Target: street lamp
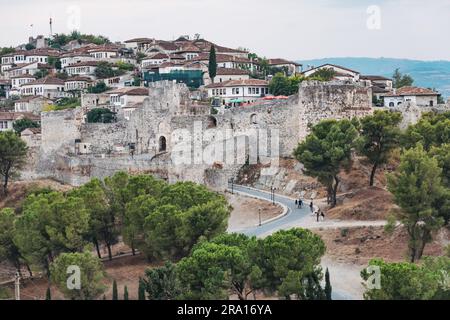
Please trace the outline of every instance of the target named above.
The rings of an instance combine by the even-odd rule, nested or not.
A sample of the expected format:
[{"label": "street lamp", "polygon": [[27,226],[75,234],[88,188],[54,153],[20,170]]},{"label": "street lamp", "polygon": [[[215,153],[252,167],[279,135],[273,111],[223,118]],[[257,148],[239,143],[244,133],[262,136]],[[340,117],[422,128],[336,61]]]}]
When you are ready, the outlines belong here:
[{"label": "street lamp", "polygon": [[258,212],[259,214],[259,226],[263,225],[262,224],[261,217],[261,210],[260,207]]},{"label": "street lamp", "polygon": [[232,178],[230,179],[231,185],[231,189],[233,195],[234,193],[234,178]]}]

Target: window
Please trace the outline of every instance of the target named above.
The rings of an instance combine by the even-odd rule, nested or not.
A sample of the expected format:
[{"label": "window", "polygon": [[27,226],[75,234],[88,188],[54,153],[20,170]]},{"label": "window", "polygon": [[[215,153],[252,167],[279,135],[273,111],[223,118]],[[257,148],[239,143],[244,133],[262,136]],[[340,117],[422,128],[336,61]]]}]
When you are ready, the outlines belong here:
[{"label": "window", "polygon": [[256,114],[252,114],[250,119],[250,123],[253,124],[257,124],[257,116]]},{"label": "window", "polygon": [[389,105],[389,107],[394,107],[395,106],[394,102],[390,102]]},{"label": "window", "polygon": [[0,129],[8,129],[8,122],[6,121],[0,121]]},{"label": "window", "polygon": [[165,137],[163,136],[162,135],[159,139],[159,152],[165,152],[167,149],[167,142]]},{"label": "window", "polygon": [[434,102],[432,99],[430,102],[430,106],[433,107],[434,106]]}]

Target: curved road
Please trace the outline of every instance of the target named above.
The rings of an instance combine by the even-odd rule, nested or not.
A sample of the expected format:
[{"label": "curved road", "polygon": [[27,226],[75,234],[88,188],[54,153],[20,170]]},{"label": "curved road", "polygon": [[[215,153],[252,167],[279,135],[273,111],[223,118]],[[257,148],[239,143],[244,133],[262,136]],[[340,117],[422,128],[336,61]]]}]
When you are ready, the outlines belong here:
[{"label": "curved road", "polygon": [[[286,215],[268,223],[250,228],[238,231],[239,232],[249,236],[264,237],[272,234],[280,230],[287,230],[296,227],[311,224],[312,214],[309,205],[309,201],[305,202],[301,210],[295,204],[295,200],[285,196],[275,194],[275,202],[287,208],[287,213]],[[235,193],[258,198],[269,201],[272,201],[270,192],[262,191],[247,187],[238,185],[233,185],[233,190]],[[362,299],[341,289],[336,281],[333,288],[333,300],[347,300]],[[333,268],[330,268],[330,272],[333,278]],[[328,266],[322,265],[325,269]],[[319,223],[317,227],[321,227]]]}]

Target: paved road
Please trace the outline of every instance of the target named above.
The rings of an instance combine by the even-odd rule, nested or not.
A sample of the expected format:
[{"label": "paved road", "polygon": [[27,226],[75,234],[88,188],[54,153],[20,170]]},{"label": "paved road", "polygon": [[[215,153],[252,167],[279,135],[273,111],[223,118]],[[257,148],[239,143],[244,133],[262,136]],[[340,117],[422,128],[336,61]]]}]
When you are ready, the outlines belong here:
[{"label": "paved road", "polygon": [[[306,202],[301,210],[295,204],[295,200],[281,195],[275,194],[275,202],[284,205],[288,210],[286,215],[269,223],[239,231],[240,232],[249,236],[264,237],[272,234],[280,230],[287,230],[297,226],[299,227],[306,226],[306,227],[311,226],[311,220],[315,222],[309,207],[309,201]],[[234,185],[232,189],[236,192],[244,195],[256,197],[271,201],[271,196],[270,192],[266,192],[243,186]],[[361,299],[345,290],[340,289],[338,283],[335,283],[333,287],[333,300],[348,300]],[[335,269],[330,265],[327,264],[322,267],[329,267],[331,275]],[[318,222],[317,226],[321,226],[323,224]]]},{"label": "paved road", "polygon": [[[275,202],[284,205],[288,211],[285,216],[276,220],[258,227],[258,226],[239,231],[249,236],[263,237],[274,233],[277,231],[285,229],[290,229],[292,224],[300,222],[310,216],[311,212],[309,207],[309,203],[302,208],[304,209],[298,209],[294,202],[296,201],[287,197],[275,194]],[[264,199],[271,202],[271,196],[270,192],[261,191],[243,186],[235,185],[233,186],[234,191],[245,195],[252,196]]]}]

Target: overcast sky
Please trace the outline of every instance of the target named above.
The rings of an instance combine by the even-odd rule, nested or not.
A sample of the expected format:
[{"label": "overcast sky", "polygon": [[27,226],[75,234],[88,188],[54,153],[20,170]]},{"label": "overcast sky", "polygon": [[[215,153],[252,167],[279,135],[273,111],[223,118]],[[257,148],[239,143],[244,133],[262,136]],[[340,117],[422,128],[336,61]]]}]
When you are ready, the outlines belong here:
[{"label": "overcast sky", "polygon": [[222,45],[232,47],[245,47],[261,55],[273,58],[282,57],[297,60],[330,57],[387,57],[429,60],[450,60],[450,42],[448,36],[450,29],[450,0],[248,0],[69,0],[0,0],[0,46],[12,46],[26,42],[30,34],[49,34],[49,18],[53,17],[55,33],[66,33],[75,27],[84,33],[102,34],[114,41],[125,40],[135,37],[147,37],[171,40],[182,34],[192,35],[199,33],[202,37]]}]

